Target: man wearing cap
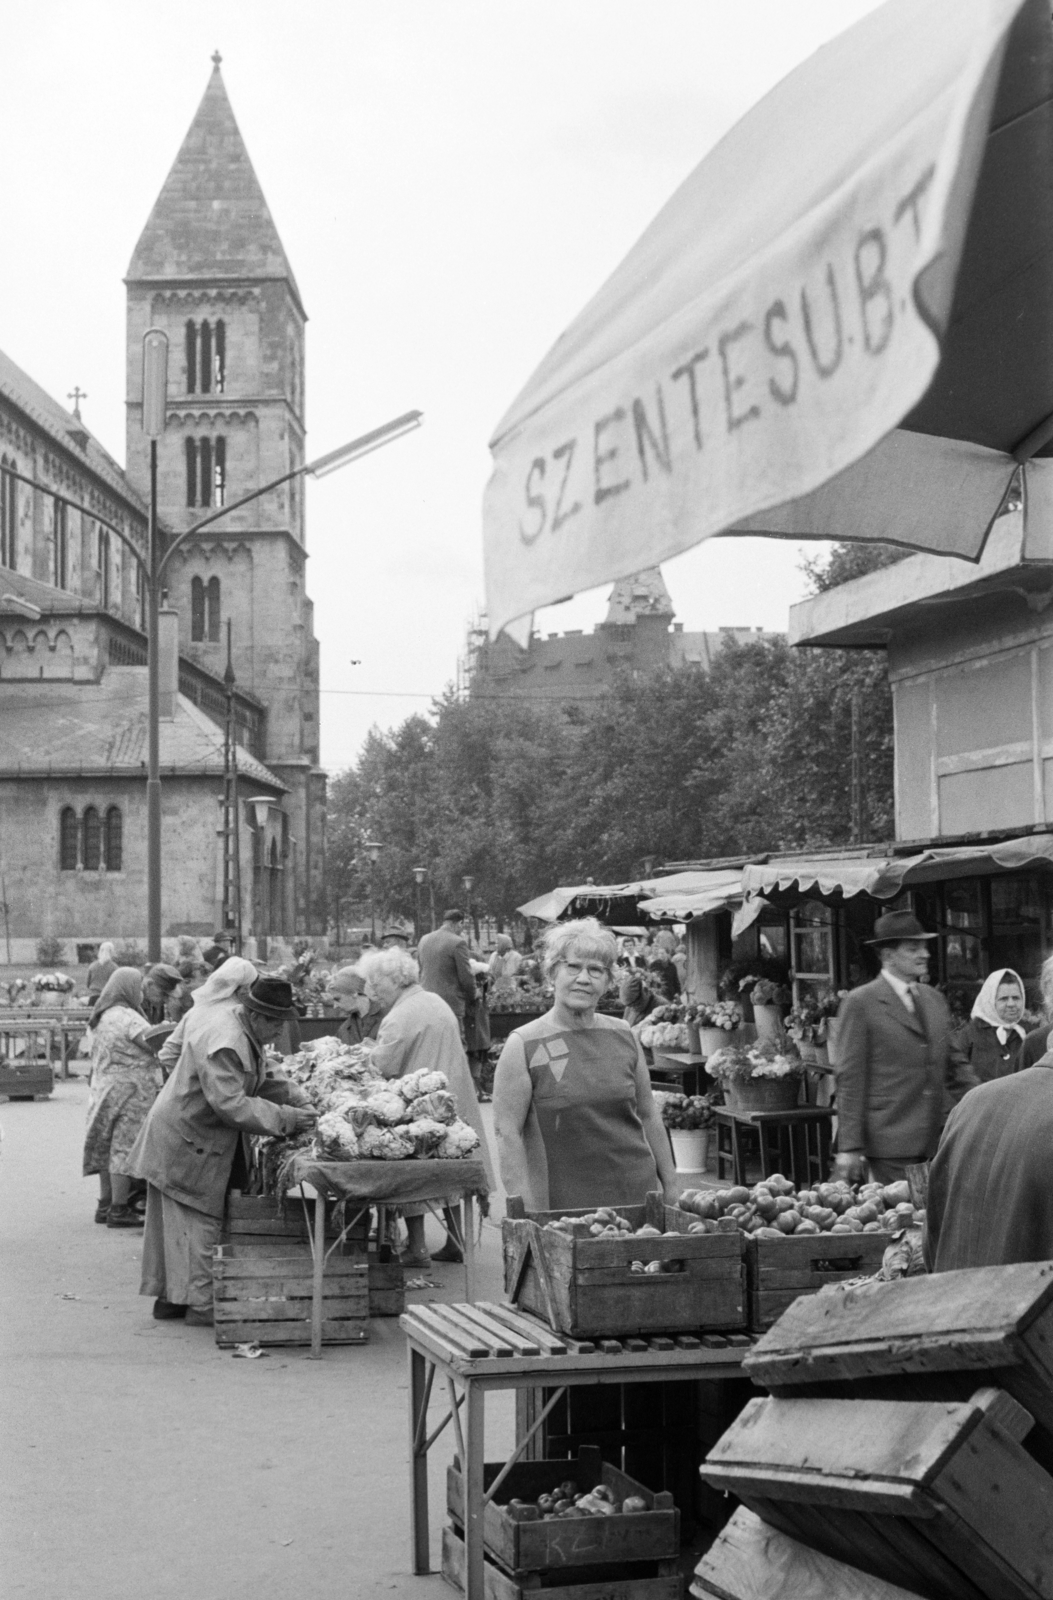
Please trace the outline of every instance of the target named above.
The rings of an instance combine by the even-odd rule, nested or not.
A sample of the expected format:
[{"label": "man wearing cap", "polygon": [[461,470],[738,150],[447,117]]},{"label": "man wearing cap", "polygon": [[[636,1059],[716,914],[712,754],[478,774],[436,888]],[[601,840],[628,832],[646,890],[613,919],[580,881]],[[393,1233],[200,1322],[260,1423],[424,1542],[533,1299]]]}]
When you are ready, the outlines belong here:
[{"label": "man wearing cap", "polygon": [[381,938],[381,948],[398,948],[409,949],[410,943],[410,936],[408,931],[404,928],[392,925],[384,929]]},{"label": "man wearing cap", "polygon": [[352,967],[344,967],[337,971],[330,980],[330,993],[333,1004],[344,1018],[336,1034],[342,1043],[353,1046],[376,1037],[383,1015],[382,1006],[366,997],[364,979]]},{"label": "man wearing cap", "polygon": [[160,1320],[183,1317],[191,1324],[212,1325],[211,1248],[219,1242],[227,1190],[242,1176],[242,1134],[290,1135],[313,1126],[317,1116],[300,1088],[267,1067],[263,1048],[274,1041],[285,1022],[294,1016],[291,985],[284,980],[260,976],[237,1005],[194,1007],[185,1017],[182,1049],[174,1070],[152,1107],[130,1157],[130,1171],[148,1182],[141,1293],[155,1296],[154,1317]]},{"label": "man wearing cap", "polygon": [[888,912],[877,920],[872,941],[881,962],[881,975],[848,994],[839,1012],[837,1095],[838,1129],[837,1175],[854,1181],[863,1175],[865,1163],[873,1180],[888,1184],[905,1178],[907,1166],[929,1159],[935,1151],[943,1122],[945,1092],[956,1102],[978,1082],[966,1058],[952,1040],[949,1010],[941,994],[922,982],[928,971],[929,941],[934,938],[909,911]]},{"label": "man wearing cap", "polygon": [[441,995],[459,1019],[463,1038],[466,1005],[475,1005],[475,979],[471,969],[468,945],[462,931],[463,913],[455,908],[444,913],[442,926],[424,936],[420,941],[417,954],[420,970],[420,983],[424,990]]}]

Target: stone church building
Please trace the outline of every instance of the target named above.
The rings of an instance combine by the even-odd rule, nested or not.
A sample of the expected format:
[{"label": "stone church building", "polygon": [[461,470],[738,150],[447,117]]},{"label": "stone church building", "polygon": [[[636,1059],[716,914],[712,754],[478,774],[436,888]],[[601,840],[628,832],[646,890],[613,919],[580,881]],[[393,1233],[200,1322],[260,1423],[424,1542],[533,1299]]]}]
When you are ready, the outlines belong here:
[{"label": "stone church building", "polygon": [[[132,255],[127,277],[127,465],[123,472],[83,425],[0,353],[0,960],[32,960],[41,934],[84,944],[106,937],[146,938],[146,670],[142,568],[148,527],[149,445],[141,430],[142,338],[147,328],[162,328],[169,338],[167,424],[158,444],[158,520],[169,537],[304,463],[304,316],[296,282],[241,137],[216,63],[204,97]],[[163,934],[210,935],[220,924],[223,901],[224,678],[229,620],[238,750],[243,931],[257,938],[324,931],[325,775],[319,766],[318,649],[308,596],[302,479],[296,479],[222,518],[174,553],[158,638],[162,680]]]}]

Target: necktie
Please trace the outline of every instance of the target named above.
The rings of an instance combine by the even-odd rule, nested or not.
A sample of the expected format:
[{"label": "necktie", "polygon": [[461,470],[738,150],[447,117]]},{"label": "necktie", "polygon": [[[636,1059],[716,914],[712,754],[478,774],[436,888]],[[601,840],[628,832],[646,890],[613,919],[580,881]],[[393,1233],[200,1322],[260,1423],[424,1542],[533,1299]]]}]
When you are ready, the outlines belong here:
[{"label": "necktie", "polygon": [[904,996],[904,1002],[908,1010],[912,1014],[916,1014],[917,1006],[915,998],[918,988],[917,984],[908,984]]}]

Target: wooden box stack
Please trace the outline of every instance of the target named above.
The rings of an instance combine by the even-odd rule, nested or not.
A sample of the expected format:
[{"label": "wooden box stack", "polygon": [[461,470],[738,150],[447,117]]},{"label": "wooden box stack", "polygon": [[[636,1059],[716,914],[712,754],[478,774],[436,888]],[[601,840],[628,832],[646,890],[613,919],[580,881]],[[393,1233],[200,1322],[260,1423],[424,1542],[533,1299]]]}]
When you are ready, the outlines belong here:
[{"label": "wooden box stack", "polygon": [[[213,1252],[214,1315],[216,1344],[226,1346],[252,1341],[262,1345],[308,1345],[311,1341],[313,1278],[311,1257],[298,1247],[278,1244],[268,1254],[248,1253],[237,1244],[218,1245]],[[364,1344],[368,1338],[369,1296],[367,1267],[362,1263],[335,1256],[327,1264],[324,1286],[322,1342]]]},{"label": "wooden box stack", "polygon": [[[275,1198],[232,1191],[228,1197],[224,1228],[224,1242],[235,1244],[246,1254],[266,1254],[274,1243],[297,1244],[307,1258],[309,1271],[310,1246],[307,1217],[300,1199],[290,1197],[282,1210]],[[341,1248],[342,1254],[331,1256],[326,1272],[337,1259],[350,1259],[368,1267],[369,1315],[373,1317],[396,1317],[405,1312],[405,1275],[398,1258],[381,1260],[376,1251],[368,1249],[368,1213],[356,1223]],[[326,1239],[330,1245],[341,1233],[333,1202],[327,1202]],[[313,1200],[307,1208],[313,1218]]]},{"label": "wooden box stack", "polygon": [[[521,1202],[511,1196],[502,1228],[506,1293],[512,1303],[547,1320],[551,1326],[575,1338],[614,1337],[701,1330],[740,1330],[746,1326],[745,1280],[742,1259],[743,1236],[738,1233],[689,1233],[689,1226],[699,1220],[663,1203],[660,1195],[649,1195],[646,1206],[620,1206],[615,1209],[636,1228],[646,1223],[669,1232],[653,1235],[578,1239],[544,1225],[563,1216],[585,1216],[587,1211],[525,1213]],[[662,1262],[663,1271],[652,1274],[631,1271],[633,1261]]]},{"label": "wooden box stack", "polygon": [[[1039,1262],[864,1285],[798,1301],[747,1355],[743,1370],[772,1393],[751,1402],[712,1450],[701,1472],[712,1488],[731,1491],[769,1526],[826,1557],[933,1600],[1053,1600],[1053,1263]],[[718,1582],[712,1560],[697,1569],[696,1593],[737,1597],[734,1588]],[[742,1575],[745,1553],[736,1548],[734,1568]],[[854,1592],[845,1578],[840,1592]]]},{"label": "wooden box stack", "polygon": [[[487,1557],[486,1592],[494,1600],[519,1600],[528,1594],[550,1600],[599,1600],[599,1596],[617,1596],[619,1600],[680,1600],[681,1584],[677,1561],[680,1535],[679,1515],[669,1494],[655,1494],[602,1459],[599,1449],[583,1448],[575,1460],[518,1462],[508,1473],[484,1511],[484,1543]],[[532,1501],[570,1477],[582,1492],[605,1483],[619,1503],[632,1494],[645,1500],[649,1509],[638,1513],[547,1521],[518,1520],[507,1506],[512,1497]],[[442,1575],[455,1586],[463,1584],[465,1499],[462,1473],[456,1460],[447,1472],[447,1505],[452,1524],[443,1530]],[[484,1465],[484,1485],[488,1489],[502,1469],[500,1464]]]},{"label": "wooden box stack", "polygon": [[799,1296],[813,1295],[829,1284],[874,1274],[880,1267],[890,1238],[886,1233],[863,1233],[843,1234],[822,1233],[773,1239],[746,1236],[745,1251],[749,1300],[749,1327],[757,1333],[771,1327]]}]

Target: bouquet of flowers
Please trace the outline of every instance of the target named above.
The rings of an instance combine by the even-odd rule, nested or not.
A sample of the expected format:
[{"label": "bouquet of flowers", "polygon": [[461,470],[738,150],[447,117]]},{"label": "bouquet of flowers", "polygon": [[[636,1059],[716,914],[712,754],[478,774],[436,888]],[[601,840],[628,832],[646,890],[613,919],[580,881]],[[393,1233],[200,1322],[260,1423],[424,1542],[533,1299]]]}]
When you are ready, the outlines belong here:
[{"label": "bouquet of flowers", "polygon": [[70,975],[53,971],[52,972],[38,973],[33,978],[33,985],[38,993],[49,992],[64,994],[72,992],[75,987],[75,979]]},{"label": "bouquet of flowers", "polygon": [[657,1048],[669,1050],[686,1050],[688,1043],[684,1024],[678,1021],[655,1021],[656,1013],[652,1013],[640,1031],[640,1042],[647,1048]]},{"label": "bouquet of flowers", "polygon": [[768,978],[758,978],[753,983],[750,993],[753,1004],[782,1006],[788,1004],[792,998],[788,987]]},{"label": "bouquet of flowers", "polygon": [[787,1055],[768,1044],[757,1044],[746,1047],[726,1047],[714,1053],[706,1063],[706,1071],[723,1086],[733,1083],[744,1083],[754,1079],[800,1078],[805,1070],[799,1057]]},{"label": "bouquet of flowers", "polygon": [[729,1032],[737,1030],[743,1024],[743,1012],[741,1007],[733,1001],[701,1002],[696,1008],[696,1019],[700,1028],[715,1028]]},{"label": "bouquet of flowers", "polygon": [[827,991],[820,995],[806,998],[796,1007],[791,1010],[786,1020],[786,1031],[799,1043],[821,1044],[826,1042],[828,1021],[837,1015],[841,1002],[848,991]]},{"label": "bouquet of flowers", "polygon": [[709,1128],[715,1119],[712,1098],[706,1095],[686,1096],[682,1094],[663,1094],[661,1113],[664,1125],[671,1130],[693,1131]]}]

